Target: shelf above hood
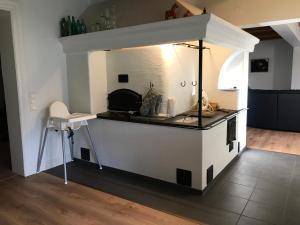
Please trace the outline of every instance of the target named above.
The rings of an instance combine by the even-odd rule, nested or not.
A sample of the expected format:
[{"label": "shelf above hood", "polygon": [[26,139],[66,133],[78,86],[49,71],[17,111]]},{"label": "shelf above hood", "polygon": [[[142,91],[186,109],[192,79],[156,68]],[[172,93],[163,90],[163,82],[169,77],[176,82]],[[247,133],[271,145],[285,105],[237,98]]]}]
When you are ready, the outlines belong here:
[{"label": "shelf above hood", "polygon": [[195,16],[177,19],[158,22],[109,30],[71,36],[60,38],[60,42],[62,43],[63,49],[66,54],[80,53],[94,51],[139,47],[164,44],[171,43],[175,43],[198,40],[202,40],[214,44],[239,50],[252,52],[256,44],[259,43],[260,40],[239,28],[212,14],[205,14],[203,15]]}]

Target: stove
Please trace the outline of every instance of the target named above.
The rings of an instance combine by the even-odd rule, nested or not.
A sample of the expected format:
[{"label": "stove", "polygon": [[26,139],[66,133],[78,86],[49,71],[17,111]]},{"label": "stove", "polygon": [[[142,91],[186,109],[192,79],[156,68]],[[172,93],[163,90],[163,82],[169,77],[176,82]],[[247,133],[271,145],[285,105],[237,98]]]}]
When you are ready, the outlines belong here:
[{"label": "stove", "polygon": [[117,89],[109,94],[108,97],[108,108],[109,112],[113,113],[126,114],[139,114],[140,109],[142,105],[142,95],[141,95],[134,91],[129,89]]}]

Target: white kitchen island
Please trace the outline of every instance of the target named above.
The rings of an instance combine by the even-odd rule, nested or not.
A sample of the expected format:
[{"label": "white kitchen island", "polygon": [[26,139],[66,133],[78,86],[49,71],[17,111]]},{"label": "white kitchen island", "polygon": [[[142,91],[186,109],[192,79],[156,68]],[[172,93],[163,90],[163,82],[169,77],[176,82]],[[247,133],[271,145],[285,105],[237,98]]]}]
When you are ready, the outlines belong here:
[{"label": "white kitchen island", "polygon": [[[173,183],[178,183],[178,169],[190,172],[191,178],[191,187],[198,190],[204,190],[208,184],[207,176],[209,167],[213,167],[213,179],[239,154],[239,144],[240,140],[238,136],[233,143],[233,149],[230,150],[227,140],[227,120],[223,121],[212,127],[206,130],[149,124],[121,121],[103,119],[93,120],[90,126],[96,142],[100,156],[104,165],[110,167],[154,178]],[[86,138],[80,138],[76,144],[78,146],[88,147],[90,145],[85,142]],[[243,114],[237,114],[237,125],[239,122],[239,117]],[[78,148],[77,157],[80,158],[80,152]]]},{"label": "white kitchen island", "polygon": [[[109,52],[115,50],[124,53],[127,49],[168,44],[181,43],[191,41],[204,41],[208,51],[203,52],[203,69],[200,76],[203,82],[202,88],[206,90],[211,99],[219,103],[222,108],[238,111],[247,108],[248,55],[259,41],[249,34],[221,19],[211,14],[203,15],[118,29],[62,38],[61,42],[67,58],[70,104],[70,109],[75,112],[102,113],[107,111],[107,96],[110,84],[114,79],[115,74],[109,72],[112,64],[107,61],[116,56]],[[186,180],[190,177],[190,187],[199,190],[204,190],[210,181],[207,174],[214,179],[238,154],[239,149],[243,149],[246,144],[246,111],[241,111],[236,117],[236,139],[230,149],[227,143],[227,133],[228,119],[222,120],[217,124],[206,129],[194,129],[182,127],[163,126],[163,124],[140,123],[100,118],[91,122],[90,126],[96,142],[97,149],[103,165],[173,183],[180,183],[178,180]],[[165,67],[157,70],[162,77],[162,84],[168,87],[180,84],[181,80],[172,83],[171,79],[176,70],[169,74],[164,74],[165,69],[170,67]],[[80,159],[80,148],[89,148],[89,144],[85,142],[84,134],[77,135],[75,156]],[[165,93],[179,94],[179,90],[172,90]],[[149,72],[151,68],[147,70],[138,68],[141,73]],[[187,84],[198,82],[201,80],[188,80]],[[199,91],[191,89],[195,96],[199,95]],[[139,59],[138,65],[142,65],[143,54]],[[166,64],[156,63],[160,65],[171,65],[170,58]],[[198,74],[198,69],[193,69],[194,74]],[[223,83],[219,84],[220,76]],[[190,78],[198,79],[194,75]],[[182,74],[188,74],[184,70]],[[133,60],[133,65],[137,64]]]}]

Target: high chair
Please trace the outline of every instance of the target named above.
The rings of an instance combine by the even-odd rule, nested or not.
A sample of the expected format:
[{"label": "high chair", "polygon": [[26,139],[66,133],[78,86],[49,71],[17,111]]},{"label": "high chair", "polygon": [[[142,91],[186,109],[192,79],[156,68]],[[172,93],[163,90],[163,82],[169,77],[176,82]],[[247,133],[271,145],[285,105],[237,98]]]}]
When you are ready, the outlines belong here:
[{"label": "high chair", "polygon": [[88,120],[94,119],[98,116],[92,114],[88,114],[78,113],[70,114],[65,104],[61,102],[57,101],[51,104],[49,110],[49,117],[46,126],[44,130],[44,134],[41,147],[39,150],[37,166],[37,173],[39,173],[44,152],[46,142],[49,129],[50,130],[57,131],[61,131],[62,151],[63,155],[64,175],[64,181],[66,185],[68,181],[67,176],[66,160],[65,141],[65,132],[69,133],[68,134],[70,150],[72,161],[74,156],[73,153],[73,149],[74,145],[73,136],[74,135],[73,131],[78,130],[83,126],[87,133],[89,140],[91,144],[91,149],[94,155],[94,157],[100,168],[102,168],[100,161],[97,155],[93,139],[92,139],[88,125]]}]

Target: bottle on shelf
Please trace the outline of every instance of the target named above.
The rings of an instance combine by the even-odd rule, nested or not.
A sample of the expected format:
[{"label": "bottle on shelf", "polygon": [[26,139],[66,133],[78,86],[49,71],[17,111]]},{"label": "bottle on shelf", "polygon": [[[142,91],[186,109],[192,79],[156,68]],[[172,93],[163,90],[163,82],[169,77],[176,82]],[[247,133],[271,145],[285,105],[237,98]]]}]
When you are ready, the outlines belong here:
[{"label": "bottle on shelf", "polygon": [[105,10],[106,24],[106,29],[111,29],[111,23],[110,10],[108,9]]},{"label": "bottle on shelf", "polygon": [[82,30],[82,25],[80,21],[81,20],[77,20],[76,26],[77,28],[77,32],[78,34],[82,34],[83,33]]},{"label": "bottle on shelf", "polygon": [[111,7],[111,23],[110,21],[111,25],[112,30],[113,29],[117,28],[117,19],[116,6],[114,3]]},{"label": "bottle on shelf", "polygon": [[101,12],[99,18],[100,29],[97,31],[104,30],[105,30],[107,26],[107,19],[104,14],[105,13]]},{"label": "bottle on shelf", "polygon": [[73,17],[72,15],[71,29],[71,35],[75,35],[78,34],[77,25],[75,19],[74,15]]},{"label": "bottle on shelf", "polygon": [[67,18],[66,25],[67,29],[66,27],[66,36],[70,36],[72,33],[72,25],[71,18],[69,15]]},{"label": "bottle on shelf", "polygon": [[87,33],[87,27],[83,19],[81,19],[82,33]]},{"label": "bottle on shelf", "polygon": [[60,27],[60,33],[61,37],[80,34],[87,33],[87,27],[83,19],[78,19],[76,20],[74,16],[68,16],[66,17],[61,19],[59,23]]},{"label": "bottle on shelf", "polygon": [[62,18],[60,22],[60,33],[61,37],[63,37],[67,36],[67,28],[68,30],[67,26],[67,22],[65,18]]}]

